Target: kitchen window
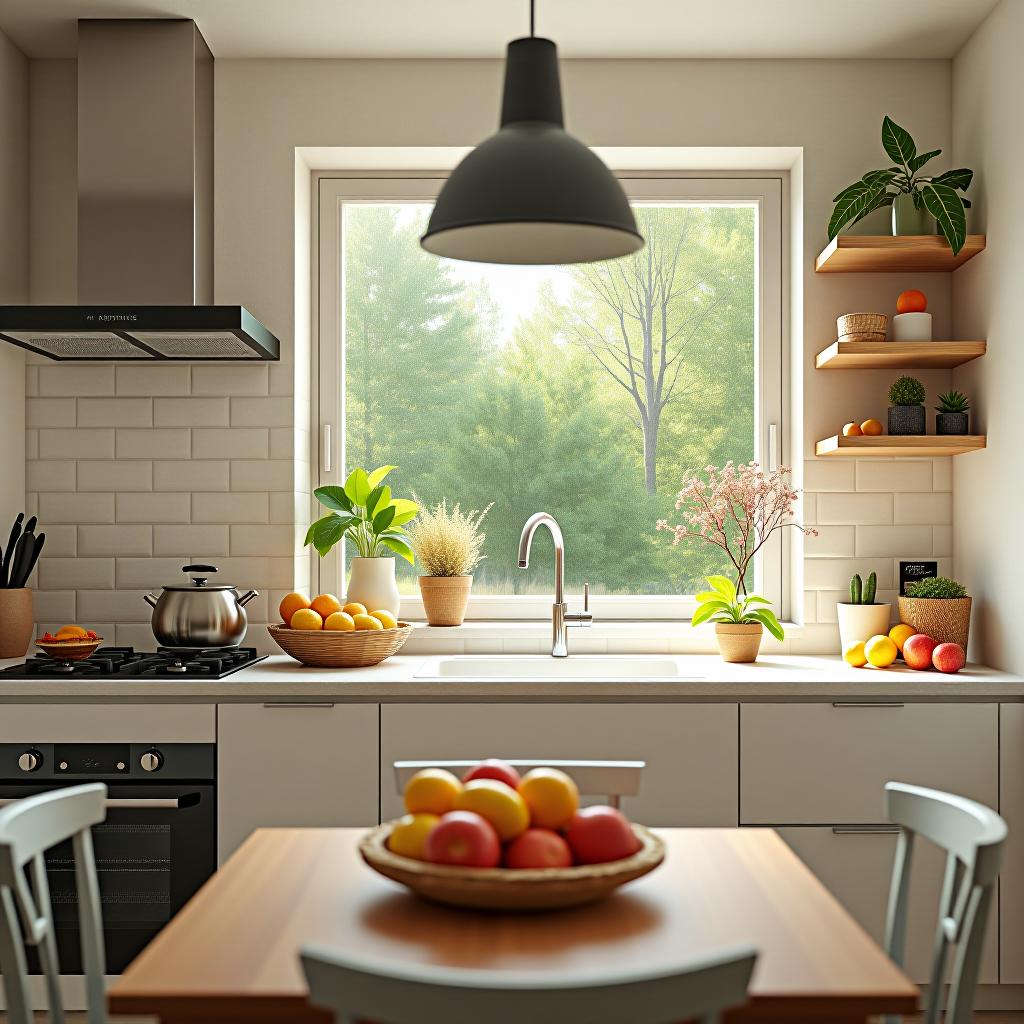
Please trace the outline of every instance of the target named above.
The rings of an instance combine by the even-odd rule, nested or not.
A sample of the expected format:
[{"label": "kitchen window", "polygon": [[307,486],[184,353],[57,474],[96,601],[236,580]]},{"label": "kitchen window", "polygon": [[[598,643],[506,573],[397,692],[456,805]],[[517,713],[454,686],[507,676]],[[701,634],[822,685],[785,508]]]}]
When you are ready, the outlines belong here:
[{"label": "kitchen window", "polygon": [[[566,542],[566,583],[570,602],[588,581],[597,618],[687,618],[704,575],[728,568],[710,545],[676,549],[654,523],[671,516],[682,473],[729,460],[776,463],[782,459],[782,182],[776,177],[623,177],[646,245],[635,257],[576,267],[495,266],[443,260],[422,251],[418,243],[442,177],[425,177],[323,177],[319,180],[314,423],[320,443],[316,484],[339,483],[353,466],[397,465],[393,492],[434,504],[443,497],[467,510],[493,505],[485,521],[486,558],[477,569],[469,615],[473,618],[548,618],[553,574],[551,549],[540,536],[529,570],[517,569],[516,549],[522,524],[533,511],[549,511],[559,520]],[[784,596],[782,542],[766,549],[756,568],[756,587],[779,604]],[[347,553],[338,547],[319,564],[319,589],[342,592]],[[397,560],[404,615],[416,615],[420,608],[415,569]]]}]

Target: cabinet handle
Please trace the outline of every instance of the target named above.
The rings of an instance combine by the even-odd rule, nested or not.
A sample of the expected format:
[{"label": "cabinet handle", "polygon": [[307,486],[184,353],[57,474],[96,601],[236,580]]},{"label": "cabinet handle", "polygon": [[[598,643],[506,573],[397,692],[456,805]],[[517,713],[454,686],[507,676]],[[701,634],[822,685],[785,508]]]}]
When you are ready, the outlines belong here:
[{"label": "cabinet handle", "polygon": [[865,825],[863,826],[832,826],[832,833],[836,835],[880,835],[899,834],[901,830],[898,826],[884,825]]},{"label": "cabinet handle", "polygon": [[853,708],[902,708],[906,706],[903,702],[871,701],[834,701],[831,706],[838,709]]},{"label": "cabinet handle", "polygon": [[336,705],[332,702],[267,702],[262,705],[266,709],[329,709]]}]

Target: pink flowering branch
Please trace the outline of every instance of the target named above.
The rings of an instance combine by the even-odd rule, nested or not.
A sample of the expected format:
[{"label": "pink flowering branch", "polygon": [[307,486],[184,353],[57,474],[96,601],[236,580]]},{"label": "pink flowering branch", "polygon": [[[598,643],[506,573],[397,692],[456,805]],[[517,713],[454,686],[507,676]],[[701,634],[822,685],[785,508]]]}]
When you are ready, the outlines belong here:
[{"label": "pink flowering branch", "polygon": [[790,469],[785,466],[765,474],[754,461],[736,466],[730,460],[721,469],[710,465],[704,468],[704,477],[691,473],[685,475],[675,505],[680,521],[674,525],[663,519],[657,521],[656,530],[671,532],[673,547],[687,539],[702,540],[721,549],[735,568],[737,590],[746,594],[745,576],[754,558],[775,532],[791,526],[810,536],[817,536],[817,531],[800,525],[792,519],[798,493],[789,483]]}]

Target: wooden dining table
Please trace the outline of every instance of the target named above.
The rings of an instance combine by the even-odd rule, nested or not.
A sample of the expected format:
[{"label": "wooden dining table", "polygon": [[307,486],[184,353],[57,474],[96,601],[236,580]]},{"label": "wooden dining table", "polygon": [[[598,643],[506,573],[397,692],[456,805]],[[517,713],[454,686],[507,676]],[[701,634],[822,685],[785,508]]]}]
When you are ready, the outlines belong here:
[{"label": "wooden dining table", "polygon": [[728,1022],[864,1022],[870,1015],[913,1013],[918,1006],[918,989],[771,829],[658,829],[668,848],[663,865],[600,902],[579,908],[529,913],[468,911],[429,904],[369,869],[356,849],[363,830],[343,829],[264,829],[253,834],[112,985],[108,996],[110,1013],[156,1015],[166,1024],[230,1024],[238,1021],[327,1024],[331,1015],[310,1005],[297,951],[310,941],[395,962],[473,968],[567,972],[613,965],[649,968],[747,942],[760,950],[746,1005],[727,1014]]}]

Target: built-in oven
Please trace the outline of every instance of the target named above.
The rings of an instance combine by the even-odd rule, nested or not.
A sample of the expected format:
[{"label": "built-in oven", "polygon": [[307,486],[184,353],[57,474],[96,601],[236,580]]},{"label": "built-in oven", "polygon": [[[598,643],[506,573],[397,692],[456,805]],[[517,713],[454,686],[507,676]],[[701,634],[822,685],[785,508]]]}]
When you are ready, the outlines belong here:
[{"label": "built-in oven", "polygon": [[[41,792],[88,782],[104,782],[108,788],[106,819],[92,830],[101,902],[108,974],[119,974],[216,869],[215,745],[211,744],[165,744],[158,748],[143,744],[0,744],[0,805]],[[62,974],[81,974],[77,899],[70,841],[47,852],[46,862]]]}]

